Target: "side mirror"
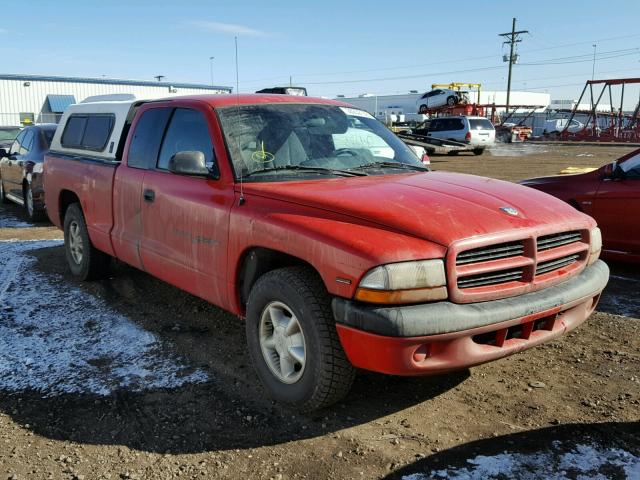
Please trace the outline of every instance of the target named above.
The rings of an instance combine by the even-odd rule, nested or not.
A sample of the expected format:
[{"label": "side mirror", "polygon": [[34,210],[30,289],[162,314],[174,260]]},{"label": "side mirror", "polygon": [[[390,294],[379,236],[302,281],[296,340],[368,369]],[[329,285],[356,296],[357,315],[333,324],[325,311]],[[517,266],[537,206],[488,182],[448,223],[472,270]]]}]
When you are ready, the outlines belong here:
[{"label": "side mirror", "polygon": [[622,180],[626,178],[626,173],[622,168],[621,166],[616,163],[613,167],[610,177],[614,180]]},{"label": "side mirror", "polygon": [[0,148],[0,158],[8,157],[9,154],[8,153],[6,149],[2,148]]},{"label": "side mirror", "polygon": [[171,173],[182,175],[199,176],[209,176],[211,172],[209,170],[206,166],[204,153],[199,151],[180,151],[173,155],[169,160],[168,169]]}]

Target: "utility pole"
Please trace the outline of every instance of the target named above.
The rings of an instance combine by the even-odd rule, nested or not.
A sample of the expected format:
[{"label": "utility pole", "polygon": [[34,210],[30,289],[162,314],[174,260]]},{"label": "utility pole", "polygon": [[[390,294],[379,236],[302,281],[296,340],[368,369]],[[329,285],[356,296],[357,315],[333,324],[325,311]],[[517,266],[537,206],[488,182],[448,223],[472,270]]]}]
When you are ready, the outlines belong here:
[{"label": "utility pole", "polygon": [[508,78],[507,91],[506,106],[507,114],[510,106],[510,97],[512,73],[512,67],[517,59],[517,55],[514,56],[515,45],[523,40],[519,36],[526,33],[530,33],[526,30],[516,31],[516,18],[513,19],[511,32],[499,34],[499,36],[507,38],[503,43],[510,45],[510,52],[508,60]]},{"label": "utility pole", "polygon": [[596,54],[597,44],[594,44],[592,45],[593,49],[593,55],[592,74],[592,80],[594,80],[595,76],[595,72]]},{"label": "utility pole", "polygon": [[214,84],[213,67],[213,61],[215,58],[214,56],[210,56],[209,59],[210,64],[210,68],[211,86],[215,85]]}]

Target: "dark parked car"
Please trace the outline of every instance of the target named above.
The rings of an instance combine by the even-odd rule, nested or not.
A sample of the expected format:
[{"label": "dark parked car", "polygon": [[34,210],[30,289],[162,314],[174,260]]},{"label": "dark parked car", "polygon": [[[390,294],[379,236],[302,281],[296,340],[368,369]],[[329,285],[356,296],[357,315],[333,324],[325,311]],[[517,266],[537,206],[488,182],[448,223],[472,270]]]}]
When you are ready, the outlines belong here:
[{"label": "dark parked car", "polygon": [[0,127],[0,148],[4,148],[8,151],[15,139],[22,129],[22,127],[15,127],[9,126],[11,127]]},{"label": "dark parked car", "polygon": [[44,204],[44,194],[42,178],[44,155],[48,150],[56,128],[57,124],[41,124],[27,127],[19,133],[8,150],[0,148],[0,199],[3,203],[14,202],[25,207],[26,214],[31,221],[41,221],[46,219]]},{"label": "dark parked car", "polygon": [[606,259],[640,263],[640,148],[594,171],[582,174],[545,177],[526,180],[519,183],[558,197],[596,220],[602,231],[603,255]]}]

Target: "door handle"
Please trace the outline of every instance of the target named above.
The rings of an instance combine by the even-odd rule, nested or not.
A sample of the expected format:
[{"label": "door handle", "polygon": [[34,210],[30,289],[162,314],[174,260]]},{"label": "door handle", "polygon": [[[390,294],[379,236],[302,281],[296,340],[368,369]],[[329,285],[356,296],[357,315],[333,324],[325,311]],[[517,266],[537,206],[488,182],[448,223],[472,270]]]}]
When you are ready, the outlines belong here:
[{"label": "door handle", "polygon": [[153,190],[149,189],[145,189],[143,193],[144,200],[148,202],[153,202],[155,198],[155,193]]}]

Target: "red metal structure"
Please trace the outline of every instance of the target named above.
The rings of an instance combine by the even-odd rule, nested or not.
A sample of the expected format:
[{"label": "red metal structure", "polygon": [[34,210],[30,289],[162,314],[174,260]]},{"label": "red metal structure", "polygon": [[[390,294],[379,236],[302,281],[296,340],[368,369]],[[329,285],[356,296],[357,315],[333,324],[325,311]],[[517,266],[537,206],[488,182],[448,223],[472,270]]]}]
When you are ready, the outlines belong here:
[{"label": "red metal structure", "polygon": [[[588,80],[570,116],[564,129],[560,134],[560,139],[574,141],[623,142],[634,142],[640,140],[640,126],[638,121],[640,102],[632,113],[624,113],[623,107],[625,94],[625,86],[631,84],[640,84],[640,78],[627,78],[624,79]],[[588,116],[585,122],[585,128],[577,132],[569,132],[568,128],[576,114],[587,114]],[[598,106],[607,91],[611,110],[607,112],[598,112]],[[591,109],[587,110],[579,110],[579,106],[588,89],[589,91]],[[619,107],[614,106],[614,97],[612,87],[621,85]],[[601,92],[595,97],[593,88],[602,84]]]}]

